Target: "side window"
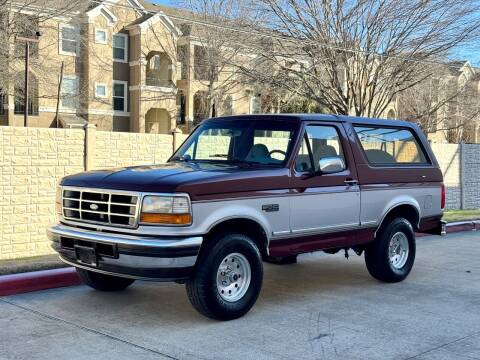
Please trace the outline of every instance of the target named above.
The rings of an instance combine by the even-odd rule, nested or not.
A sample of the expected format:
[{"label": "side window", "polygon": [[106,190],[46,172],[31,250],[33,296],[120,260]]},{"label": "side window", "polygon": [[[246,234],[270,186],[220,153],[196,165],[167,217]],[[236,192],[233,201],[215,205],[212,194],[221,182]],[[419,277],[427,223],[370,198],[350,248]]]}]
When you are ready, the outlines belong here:
[{"label": "side window", "polygon": [[374,165],[416,164],[428,163],[426,157],[413,134],[409,129],[401,128],[396,128],[361,126],[354,126],[355,130],[358,136],[361,145],[369,162]]},{"label": "side window", "polygon": [[297,156],[295,166],[297,171],[307,172],[305,171],[318,172],[319,170],[319,161],[324,158],[331,157],[339,157],[345,162],[342,148],[337,129],[332,126],[313,125],[306,127],[304,137]]}]

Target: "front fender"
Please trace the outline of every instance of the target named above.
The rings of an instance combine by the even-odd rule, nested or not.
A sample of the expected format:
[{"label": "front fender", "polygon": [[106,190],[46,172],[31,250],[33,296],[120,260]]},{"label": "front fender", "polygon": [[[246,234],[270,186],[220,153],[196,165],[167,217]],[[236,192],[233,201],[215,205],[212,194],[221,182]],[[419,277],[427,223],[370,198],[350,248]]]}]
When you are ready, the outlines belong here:
[{"label": "front fender", "polygon": [[255,204],[247,204],[230,201],[228,202],[222,202],[221,205],[215,202],[201,203],[196,203],[192,206],[194,213],[194,219],[196,219],[194,226],[200,233],[207,233],[217,225],[225,221],[233,219],[247,219],[257,222],[263,229],[269,241],[273,230],[272,229],[266,214],[261,211],[261,206],[255,206]]}]

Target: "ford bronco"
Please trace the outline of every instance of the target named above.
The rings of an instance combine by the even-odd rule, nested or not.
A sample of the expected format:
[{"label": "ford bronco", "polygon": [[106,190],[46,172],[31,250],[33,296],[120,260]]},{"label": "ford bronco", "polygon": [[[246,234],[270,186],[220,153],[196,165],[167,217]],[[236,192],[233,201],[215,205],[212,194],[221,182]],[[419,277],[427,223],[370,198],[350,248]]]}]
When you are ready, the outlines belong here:
[{"label": "ford bronco", "polygon": [[329,115],[247,115],[210,119],[201,123],[165,164],[85,172],[63,178],[57,190],[56,208],[60,222],[47,230],[53,246],[64,262],[75,267],[82,281],[96,290],[112,291],[125,289],[137,279],[185,283],[190,302],[200,313],[212,318],[226,320],[241,317],[253,306],[261,289],[263,273],[262,260],[280,264],[294,263],[298,254],[322,250],[329,253],[352,250],[359,255],[364,253],[367,269],[374,278],[386,282],[397,282],[405,279],[412,269],[415,257],[415,232],[441,234],[445,195],[442,174],[425,137],[417,126],[408,122]]}]

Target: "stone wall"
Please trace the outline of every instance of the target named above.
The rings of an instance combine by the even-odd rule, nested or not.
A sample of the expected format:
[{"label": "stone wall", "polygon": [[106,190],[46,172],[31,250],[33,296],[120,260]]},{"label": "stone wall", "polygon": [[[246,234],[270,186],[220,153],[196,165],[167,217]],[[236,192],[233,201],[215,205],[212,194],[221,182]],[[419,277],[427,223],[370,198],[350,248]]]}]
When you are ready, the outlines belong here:
[{"label": "stone wall", "polygon": [[110,132],[99,132],[96,133],[94,168],[108,168],[147,164],[162,163],[167,161],[171,154],[173,149],[172,144],[172,135]]},{"label": "stone wall", "polygon": [[444,175],[444,180],[446,187],[446,209],[476,209],[480,208],[480,144],[437,144],[433,143],[432,148]]},{"label": "stone wall", "polygon": [[[47,227],[55,222],[55,193],[56,185],[64,176],[84,171],[88,162],[92,164],[91,169],[117,167],[130,165],[149,164],[165,162],[172,153],[173,135],[167,135],[100,132],[91,127],[89,135],[92,141],[88,141],[83,130],[11,127],[0,126],[0,260],[28,257],[52,253],[45,232]],[[180,135],[177,143],[183,142],[184,136]]]},{"label": "stone wall", "polygon": [[464,144],[462,147],[462,170],[463,208],[468,209],[475,209],[480,208],[480,145],[476,144]]},{"label": "stone wall", "polygon": [[84,130],[71,130],[36,128],[10,127],[0,127],[0,254],[0,259],[7,259],[27,257],[46,254],[51,252],[45,233],[46,227],[55,221],[54,201],[56,184],[63,176],[84,171]]}]

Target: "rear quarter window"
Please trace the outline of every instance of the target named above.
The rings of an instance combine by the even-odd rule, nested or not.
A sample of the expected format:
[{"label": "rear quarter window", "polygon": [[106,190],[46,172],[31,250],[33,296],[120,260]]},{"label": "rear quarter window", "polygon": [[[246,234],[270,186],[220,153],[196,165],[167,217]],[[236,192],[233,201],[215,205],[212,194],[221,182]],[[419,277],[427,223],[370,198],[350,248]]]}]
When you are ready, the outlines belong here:
[{"label": "rear quarter window", "polygon": [[370,164],[379,166],[384,165],[426,164],[429,163],[423,150],[412,131],[410,129],[402,128],[384,127],[362,126],[356,125],[354,128],[364,152]]}]

